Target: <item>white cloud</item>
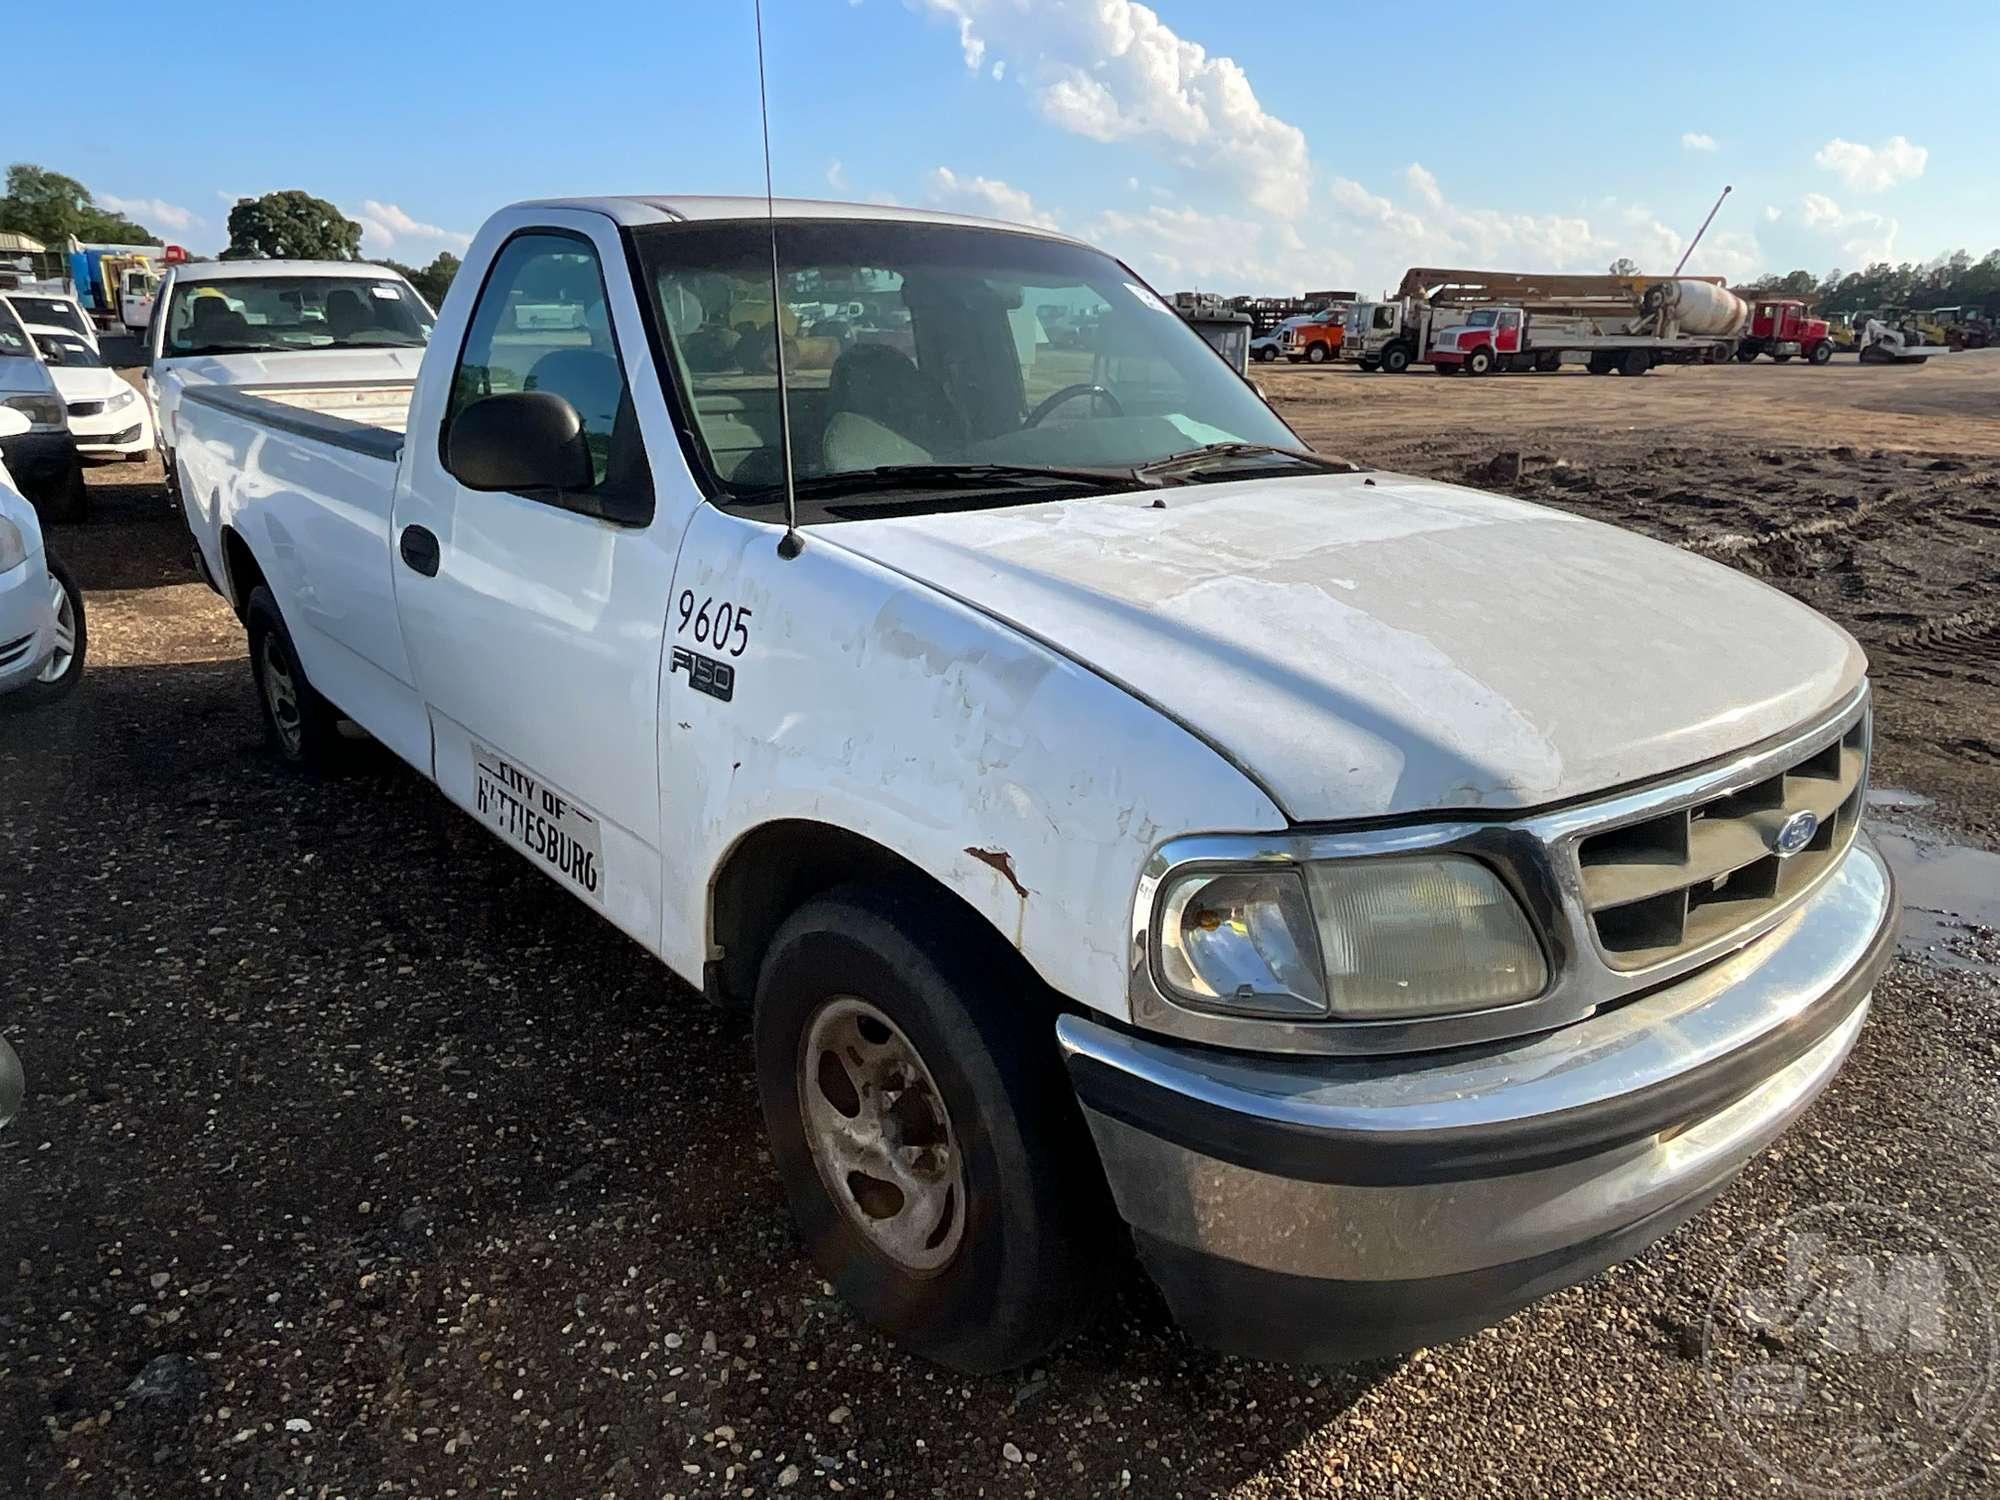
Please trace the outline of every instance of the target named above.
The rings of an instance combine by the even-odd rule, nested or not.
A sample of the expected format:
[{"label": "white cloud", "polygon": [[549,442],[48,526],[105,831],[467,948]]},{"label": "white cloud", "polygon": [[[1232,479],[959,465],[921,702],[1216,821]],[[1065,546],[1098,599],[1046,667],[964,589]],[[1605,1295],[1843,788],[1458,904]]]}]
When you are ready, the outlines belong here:
[{"label": "white cloud", "polygon": [[1218,176],[1251,205],[1291,218],[1304,212],[1311,185],[1310,159],[1303,131],[1263,110],[1241,65],[1181,37],[1146,6],[1129,0],[1079,0],[1053,7],[1030,7],[1017,0],[920,0],[929,9],[956,19],[965,66],[977,71],[990,47],[1026,70],[1031,94],[1043,116],[1062,129],[1101,142],[1135,141],[1191,174]]},{"label": "white cloud", "polygon": [[188,209],[158,198],[129,198],[107,193],[93,192],[92,199],[98,205],[110,211],[144,223],[149,228],[183,231],[204,225],[207,221]]},{"label": "white cloud", "polygon": [[1834,172],[1857,191],[1881,191],[1922,175],[1929,157],[1927,148],[1913,144],[1905,136],[1895,135],[1873,147],[1835,137],[1815,154],[1814,161],[1821,169]]},{"label": "white cloud", "polygon": [[374,200],[363,200],[359,211],[348,215],[363,228],[363,254],[383,257],[405,242],[416,241],[431,249],[449,249],[462,254],[472,241],[470,235],[418,221],[398,205]]},{"label": "white cloud", "polygon": [[939,206],[1045,228],[1057,228],[1057,219],[1037,208],[1029,193],[998,179],[955,173],[949,167],[939,166],[932,171],[927,181],[928,193],[932,202]]},{"label": "white cloud", "polygon": [[1005,60],[999,60],[992,64],[990,75],[995,82],[1004,81],[1007,64]]},{"label": "white cloud", "polygon": [[1719,150],[1719,144],[1713,136],[1704,132],[1687,131],[1681,135],[1681,144],[1686,150],[1705,152],[1714,152]]},{"label": "white cloud", "polygon": [[1763,210],[1763,216],[1766,222],[1776,223],[1783,218],[1783,209],[1777,205],[1767,205]]},{"label": "white cloud", "polygon": [[825,179],[828,185],[835,190],[845,192],[851,190],[851,185],[843,164],[838,158],[830,160],[825,173]]},{"label": "white cloud", "polygon": [[1345,254],[1323,243],[1309,244],[1293,224],[1264,215],[1212,213],[1185,206],[1154,205],[1135,212],[1106,208],[1083,226],[1082,237],[1128,262],[1144,277],[1167,292],[1204,288],[1231,294],[1248,290],[1290,293],[1352,282],[1356,266]]},{"label": "white cloud", "polygon": [[1828,239],[1836,241],[1845,260],[1850,263],[1866,264],[1892,259],[1900,225],[1897,219],[1867,210],[1848,210],[1824,194],[1809,191],[1801,201],[1801,214],[1805,227]]}]

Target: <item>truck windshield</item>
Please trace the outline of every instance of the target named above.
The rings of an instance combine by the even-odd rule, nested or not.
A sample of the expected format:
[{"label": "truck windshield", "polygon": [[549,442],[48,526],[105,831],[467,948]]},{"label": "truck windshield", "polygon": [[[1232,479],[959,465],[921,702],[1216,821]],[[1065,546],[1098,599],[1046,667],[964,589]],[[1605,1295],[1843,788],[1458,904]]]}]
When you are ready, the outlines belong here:
[{"label": "truck windshield", "polygon": [[280,275],[252,277],[176,279],[162,342],[163,353],[170,356],[342,347],[365,348],[423,347],[428,341],[435,317],[407,283],[386,274],[381,278]]},{"label": "truck windshield", "polygon": [[1110,475],[1216,444],[1254,444],[1294,450],[1305,447],[1201,337],[1117,262],[1087,247],[1021,232],[890,220],[780,220],[781,294],[773,309],[770,240],[763,220],[698,222],[637,229],[632,238],[669,347],[670,381],[688,395],[698,455],[721,501],[767,501],[781,477],[774,326],[781,332],[796,474],[805,489],[817,481],[856,493],[840,476],[871,475],[886,489],[917,490],[953,465],[962,474]]},{"label": "truck windshield", "polygon": [[77,305],[66,298],[25,295],[17,293],[7,295],[5,301],[24,323],[68,329],[77,333],[88,334],[90,329]]},{"label": "truck windshield", "polygon": [[0,301],[0,356],[8,356],[34,358],[36,353],[20,323],[8,309],[4,301]]}]

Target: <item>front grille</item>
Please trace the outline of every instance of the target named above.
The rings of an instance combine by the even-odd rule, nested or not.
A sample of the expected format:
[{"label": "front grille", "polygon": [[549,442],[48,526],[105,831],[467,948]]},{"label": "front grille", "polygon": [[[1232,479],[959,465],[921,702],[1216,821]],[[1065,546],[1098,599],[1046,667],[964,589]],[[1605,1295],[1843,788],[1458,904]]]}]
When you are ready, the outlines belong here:
[{"label": "front grille", "polygon": [[0,668],[10,667],[15,664],[27,654],[35,639],[33,633],[11,641],[0,644]]},{"label": "front grille", "polygon": [[82,401],[70,403],[68,407],[69,414],[73,417],[91,417],[99,415],[104,411],[106,402],[100,400],[95,401]]},{"label": "front grille", "polygon": [[[1576,845],[1581,887],[1600,950],[1613,970],[1639,970],[1708,947],[1752,926],[1816,882],[1846,851],[1858,829],[1865,792],[1869,723],[1865,712],[1831,740],[1780,771],[1728,792],[1584,837]],[[1781,829],[1799,835],[1803,814],[1811,814],[1818,826],[1794,853],[1779,853]]]}]

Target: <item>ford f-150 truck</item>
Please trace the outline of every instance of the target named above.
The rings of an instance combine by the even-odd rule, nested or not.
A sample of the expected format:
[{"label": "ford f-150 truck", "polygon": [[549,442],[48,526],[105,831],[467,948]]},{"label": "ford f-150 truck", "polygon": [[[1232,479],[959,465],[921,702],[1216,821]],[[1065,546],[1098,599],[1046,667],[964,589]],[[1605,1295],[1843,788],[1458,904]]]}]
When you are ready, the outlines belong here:
[{"label": "ford f-150 truck", "polygon": [[[413,385],[187,386],[177,444],[186,510],[212,578],[247,625],[253,684],[281,756],[324,766],[357,723],[524,858],[719,1002],[747,1005],[775,1167],[811,1254],[862,1314],[937,1360],[985,1371],[1033,1358],[1077,1326],[1129,1233],[1184,1327],[1224,1349],[1312,1361],[1407,1348],[1469,1331],[1640,1248],[1701,1209],[1828,1084],[1855,1042],[1893,940],[1891,876],[1860,829],[1871,730],[1864,657],[1849,635],[1792,599],[1713,562],[1572,514],[1316,456],[1132,270],[1059,233],[897,208],[638,196],[526,203],[497,213],[473,243]],[[1056,307],[1089,337],[1042,338]]]}]

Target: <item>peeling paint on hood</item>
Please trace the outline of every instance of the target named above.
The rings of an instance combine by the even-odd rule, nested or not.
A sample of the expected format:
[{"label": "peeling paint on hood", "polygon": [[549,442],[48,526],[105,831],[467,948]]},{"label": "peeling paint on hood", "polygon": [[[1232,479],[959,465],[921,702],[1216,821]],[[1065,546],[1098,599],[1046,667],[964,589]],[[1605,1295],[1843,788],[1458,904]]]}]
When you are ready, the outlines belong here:
[{"label": "peeling paint on hood", "polygon": [[823,538],[954,596],[1045,641],[1147,698],[1232,755],[1299,822],[1457,809],[1517,809],[1561,801],[1683,769],[1783,732],[1833,705],[1860,681],[1866,662],[1853,638],[1816,612],[1733,569],[1617,528],[1476,490],[1379,473],[1260,480],[811,528]]}]

